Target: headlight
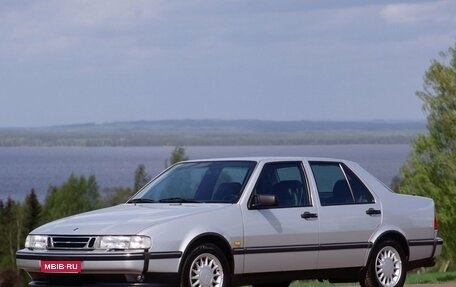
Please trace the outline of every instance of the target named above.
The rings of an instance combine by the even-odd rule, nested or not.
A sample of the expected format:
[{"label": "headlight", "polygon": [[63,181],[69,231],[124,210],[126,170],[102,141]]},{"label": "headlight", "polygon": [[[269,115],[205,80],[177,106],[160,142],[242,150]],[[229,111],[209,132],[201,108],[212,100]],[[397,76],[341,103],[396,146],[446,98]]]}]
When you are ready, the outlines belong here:
[{"label": "headlight", "polygon": [[150,237],[144,236],[102,236],[100,239],[100,244],[99,248],[102,249],[147,249],[151,248],[151,241]]},{"label": "headlight", "polygon": [[25,242],[25,247],[31,249],[46,249],[47,245],[47,238],[49,237],[42,235],[28,235]]}]

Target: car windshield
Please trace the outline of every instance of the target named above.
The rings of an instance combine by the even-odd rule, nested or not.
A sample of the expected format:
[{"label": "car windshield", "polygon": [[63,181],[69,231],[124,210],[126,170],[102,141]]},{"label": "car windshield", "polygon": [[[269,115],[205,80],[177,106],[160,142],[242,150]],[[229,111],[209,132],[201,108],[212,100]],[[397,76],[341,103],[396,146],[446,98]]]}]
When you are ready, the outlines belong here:
[{"label": "car windshield", "polygon": [[252,161],[209,161],[207,162],[186,162],[175,165],[163,173],[147,185],[137,194],[132,198],[127,203],[199,203],[204,202],[235,203],[239,198],[243,188],[250,176],[256,164]]}]

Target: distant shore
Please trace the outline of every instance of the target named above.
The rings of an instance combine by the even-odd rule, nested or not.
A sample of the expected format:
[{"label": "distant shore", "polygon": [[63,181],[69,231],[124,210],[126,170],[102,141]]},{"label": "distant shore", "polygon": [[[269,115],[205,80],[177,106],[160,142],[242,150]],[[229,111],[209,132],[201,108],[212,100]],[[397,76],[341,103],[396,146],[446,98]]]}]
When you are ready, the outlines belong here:
[{"label": "distant shore", "polygon": [[149,121],[75,125],[32,128],[0,128],[0,147],[27,146],[178,146],[215,146],[264,145],[312,145],[325,144],[329,145],[342,144],[409,144],[417,135],[426,131],[424,122],[385,122],[381,121],[363,122],[323,122],[301,121],[268,121],[246,120],[231,121],[227,120],[170,120],[166,121]]}]

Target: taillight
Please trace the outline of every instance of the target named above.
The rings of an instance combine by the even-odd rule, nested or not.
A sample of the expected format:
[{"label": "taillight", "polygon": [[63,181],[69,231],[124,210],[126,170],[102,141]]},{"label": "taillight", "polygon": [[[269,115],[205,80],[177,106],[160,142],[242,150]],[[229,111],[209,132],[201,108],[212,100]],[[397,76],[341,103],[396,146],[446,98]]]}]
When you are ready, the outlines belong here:
[{"label": "taillight", "polygon": [[434,230],[438,230],[438,219],[436,213],[434,216]]}]

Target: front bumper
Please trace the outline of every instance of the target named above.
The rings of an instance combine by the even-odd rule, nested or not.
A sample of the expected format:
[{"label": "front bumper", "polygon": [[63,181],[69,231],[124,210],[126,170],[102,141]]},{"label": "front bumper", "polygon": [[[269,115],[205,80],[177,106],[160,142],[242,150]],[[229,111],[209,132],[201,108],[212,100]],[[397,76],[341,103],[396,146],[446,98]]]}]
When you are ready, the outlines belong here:
[{"label": "front bumper", "polygon": [[[169,276],[177,273],[180,260],[182,256],[182,252],[149,252],[145,250],[140,250],[132,252],[116,251],[85,251],[81,252],[77,251],[35,251],[27,249],[17,251],[16,256],[17,267],[26,271],[32,279],[30,286],[51,286],[62,285],[71,286],[72,284],[81,285],[86,285],[103,283],[124,285],[129,283],[136,284],[141,284],[145,282],[163,283],[168,281],[168,277],[177,278],[177,276]],[[79,261],[82,265],[81,273],[75,274],[47,273],[41,272],[41,261]]]},{"label": "front bumper", "polygon": [[67,252],[63,253],[53,252],[34,252],[26,250],[19,250],[16,255],[17,267],[28,272],[41,272],[40,261],[82,261],[82,273],[116,273],[120,272],[129,273],[140,273],[144,271],[146,252],[127,253],[113,252],[109,253],[77,252]]}]

